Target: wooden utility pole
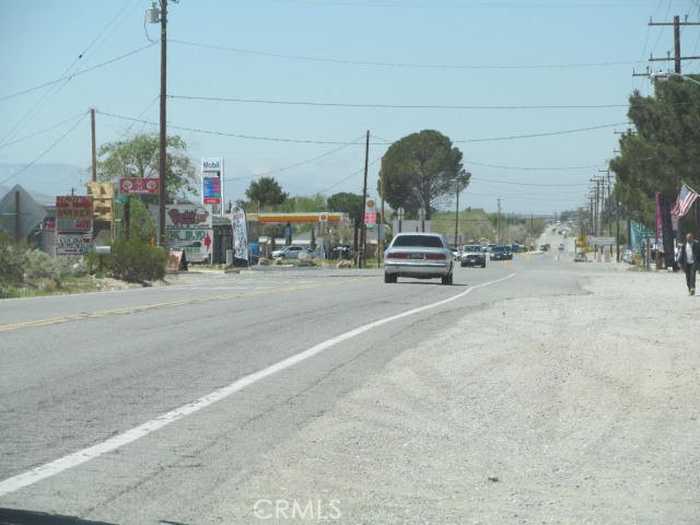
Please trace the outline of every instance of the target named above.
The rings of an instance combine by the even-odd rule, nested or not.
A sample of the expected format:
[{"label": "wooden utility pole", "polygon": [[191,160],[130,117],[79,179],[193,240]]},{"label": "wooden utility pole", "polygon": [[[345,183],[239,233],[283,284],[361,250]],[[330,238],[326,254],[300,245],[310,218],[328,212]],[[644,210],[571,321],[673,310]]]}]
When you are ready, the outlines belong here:
[{"label": "wooden utility pole", "polygon": [[381,199],[380,217],[378,234],[379,236],[379,245],[381,248],[377,254],[377,258],[378,268],[382,267],[380,264],[383,259],[386,232],[385,229],[384,212],[385,208],[384,185],[384,176],[383,161],[380,168],[380,177]]},{"label": "wooden utility pole", "polygon": [[457,249],[458,244],[459,222],[459,203],[460,189],[459,182],[457,182],[456,189],[456,199],[455,222],[455,230],[454,239],[455,249]]},{"label": "wooden utility pole", "polygon": [[[648,26],[672,26],[674,31],[674,54],[673,58],[674,64],[674,72],[679,75],[682,74],[682,60],[695,60],[700,59],[700,56],[691,56],[683,57],[681,54],[681,39],[680,30],[681,26],[699,26],[700,22],[688,22],[687,19],[681,23],[680,18],[677,14],[674,18],[672,22],[654,22],[650,19]],[[669,61],[671,57],[661,58],[654,58],[652,55],[649,60],[651,62],[656,62]],[[634,74],[636,76],[640,75]]]},{"label": "wooden utility pole", "polygon": [[95,108],[90,108],[91,122],[91,162],[92,182],[97,182],[96,161],[96,131],[95,112]]},{"label": "wooden utility pole", "polygon": [[21,200],[19,191],[15,191],[14,197],[15,197],[15,240],[18,244],[21,240]]},{"label": "wooden utility pole", "polygon": [[167,87],[167,28],[168,0],[160,0],[161,46],[161,64],[160,79],[161,83],[160,96],[160,124],[159,171],[160,192],[159,193],[159,226],[158,245],[166,247],[165,224],[165,210],[167,194],[166,189],[166,177],[167,161],[166,157],[167,147],[166,117]]},{"label": "wooden utility pole", "polygon": [[497,198],[497,216],[496,239],[496,243],[500,245],[501,239],[501,198]]},{"label": "wooden utility pole", "polygon": [[369,145],[370,131],[367,129],[366,136],[365,152],[364,173],[363,189],[362,212],[362,218],[360,248],[360,253],[358,259],[358,267],[363,268],[365,264],[366,254],[366,235],[367,229],[365,213],[366,208],[367,194],[368,163]]}]

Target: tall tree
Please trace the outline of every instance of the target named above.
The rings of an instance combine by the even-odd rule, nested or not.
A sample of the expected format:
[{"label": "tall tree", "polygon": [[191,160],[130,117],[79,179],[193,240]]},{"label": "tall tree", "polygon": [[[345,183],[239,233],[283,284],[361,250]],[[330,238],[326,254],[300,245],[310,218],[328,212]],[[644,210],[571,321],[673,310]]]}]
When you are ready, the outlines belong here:
[{"label": "tall tree", "polygon": [[[113,181],[121,177],[137,177],[146,178],[159,176],[159,138],[157,134],[138,134],[127,140],[112,142],[102,145],[98,152],[98,179],[102,181]],[[197,194],[198,190],[196,182],[195,167],[187,154],[187,145],[181,137],[176,135],[168,137],[168,150],[166,158],[166,189],[171,200],[176,196],[184,197],[191,194]]]},{"label": "tall tree", "polygon": [[378,183],[378,190],[384,193],[384,197],[393,209],[403,207],[409,214],[415,214],[421,207],[426,209],[426,218],[430,218],[437,199],[454,193],[457,183],[465,189],[469,182],[469,175],[463,170],[461,150],[453,146],[448,137],[435,130],[425,130],[404,137],[391,145],[382,160],[380,179],[385,184],[383,189]]},{"label": "tall tree", "polygon": [[276,206],[281,204],[288,198],[288,194],[282,191],[280,184],[272,177],[263,177],[252,181],[246,191],[246,196],[252,205],[261,207],[272,206]]}]

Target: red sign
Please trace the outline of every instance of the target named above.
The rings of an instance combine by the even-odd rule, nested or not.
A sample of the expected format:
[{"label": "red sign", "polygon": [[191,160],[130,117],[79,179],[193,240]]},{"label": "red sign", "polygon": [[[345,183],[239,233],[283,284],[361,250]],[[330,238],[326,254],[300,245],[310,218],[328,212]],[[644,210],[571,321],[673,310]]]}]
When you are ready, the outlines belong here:
[{"label": "red sign", "polygon": [[153,178],[130,177],[126,178],[120,178],[119,183],[119,189],[121,194],[140,194],[155,195],[159,194],[160,188],[160,183],[159,179]]},{"label": "red sign", "polygon": [[92,197],[88,196],[56,196],[56,224],[58,232],[88,232],[92,230],[93,207]]}]

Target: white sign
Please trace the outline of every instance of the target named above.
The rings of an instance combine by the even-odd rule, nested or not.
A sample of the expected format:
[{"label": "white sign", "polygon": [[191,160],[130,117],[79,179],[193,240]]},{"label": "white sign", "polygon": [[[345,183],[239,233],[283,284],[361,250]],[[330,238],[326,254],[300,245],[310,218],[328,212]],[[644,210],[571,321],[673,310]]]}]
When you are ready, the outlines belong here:
[{"label": "white sign", "polygon": [[83,255],[89,252],[92,243],[91,234],[73,233],[60,233],[56,235],[56,256],[67,255]]},{"label": "white sign", "polygon": [[616,244],[616,239],[613,237],[594,237],[590,236],[588,239],[588,243],[593,246],[612,246]]},{"label": "white sign", "polygon": [[186,253],[187,260],[193,262],[203,262],[208,260],[212,249],[213,241],[213,233],[210,220],[210,212],[200,205],[192,204],[179,204],[166,206],[166,231],[169,249],[182,250]]},{"label": "white sign", "polygon": [[202,162],[201,169],[202,172],[217,172],[222,171],[223,159],[219,157],[213,158],[202,158]]},{"label": "white sign", "polygon": [[248,261],[248,247],[247,228],[245,211],[240,208],[234,208],[231,219],[233,238],[234,258]]}]

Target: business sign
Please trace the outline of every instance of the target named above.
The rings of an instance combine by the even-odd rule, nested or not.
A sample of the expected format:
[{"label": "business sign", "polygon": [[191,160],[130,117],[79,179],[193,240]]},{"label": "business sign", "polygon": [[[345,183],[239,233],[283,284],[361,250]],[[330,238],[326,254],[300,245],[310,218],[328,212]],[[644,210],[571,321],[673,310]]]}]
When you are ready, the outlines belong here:
[{"label": "business sign", "polygon": [[377,220],[377,215],[375,202],[373,198],[368,198],[366,201],[364,219],[365,224],[371,227],[376,224]]},{"label": "business sign", "polygon": [[67,255],[84,255],[89,252],[92,245],[92,234],[74,233],[58,233],[56,236],[56,256]]},{"label": "business sign", "polygon": [[210,213],[202,206],[195,204],[178,204],[166,206],[166,234],[168,242],[168,247],[172,250],[181,250],[185,252],[187,261],[196,262],[202,262],[208,260],[213,242],[213,232],[210,219]]},{"label": "business sign", "polygon": [[113,221],[113,209],[114,187],[111,182],[87,182],[87,194],[93,198],[93,211],[95,220],[109,222]]},{"label": "business sign", "polygon": [[203,204],[213,204],[220,205],[222,201],[221,181],[220,177],[214,176],[202,176],[203,198]]},{"label": "business sign", "polygon": [[84,233],[92,231],[93,209],[92,197],[88,196],[56,196],[56,228],[59,233]]},{"label": "business sign", "polygon": [[231,219],[233,238],[234,258],[248,261],[248,242],[246,218],[245,211],[240,208],[234,208]]},{"label": "business sign", "polygon": [[616,237],[600,237],[588,236],[588,244],[592,246],[604,247],[605,246],[614,246],[616,243]]},{"label": "business sign", "polygon": [[223,204],[223,158],[219,157],[202,158],[201,170],[202,184],[202,203],[206,205],[217,205],[219,206]]},{"label": "business sign", "polygon": [[159,195],[160,191],[160,180],[156,178],[124,177],[119,179],[119,192],[126,195]]}]

